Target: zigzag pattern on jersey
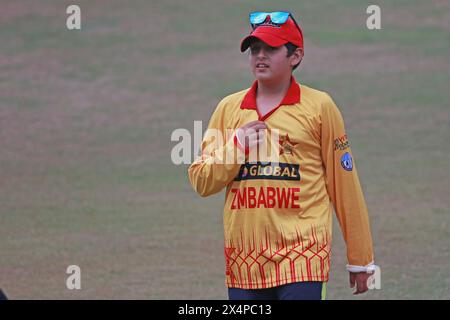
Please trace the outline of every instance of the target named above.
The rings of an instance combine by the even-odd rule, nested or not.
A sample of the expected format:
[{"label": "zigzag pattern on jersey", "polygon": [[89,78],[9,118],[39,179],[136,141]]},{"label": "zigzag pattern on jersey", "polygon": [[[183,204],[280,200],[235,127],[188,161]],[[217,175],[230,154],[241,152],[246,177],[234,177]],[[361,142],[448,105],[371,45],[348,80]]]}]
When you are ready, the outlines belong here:
[{"label": "zigzag pattern on jersey", "polygon": [[[241,229],[239,243],[234,243],[231,238],[225,246],[227,285],[231,287],[244,287],[250,289],[266,288],[301,281],[328,281],[328,272],[330,265],[331,244],[330,234],[325,226],[321,227],[322,231],[319,239],[316,228],[312,226],[306,241],[300,230],[296,229],[296,234],[292,236],[292,240],[287,243],[285,233],[280,229],[279,237],[276,241],[276,247],[270,247],[271,241],[269,231],[265,229],[265,234],[260,239],[258,248],[256,239],[255,230],[253,230],[253,238],[246,244]],[[288,268],[290,276],[286,273]],[[269,278],[265,277],[269,273]],[[268,283],[266,279],[271,279]]]}]

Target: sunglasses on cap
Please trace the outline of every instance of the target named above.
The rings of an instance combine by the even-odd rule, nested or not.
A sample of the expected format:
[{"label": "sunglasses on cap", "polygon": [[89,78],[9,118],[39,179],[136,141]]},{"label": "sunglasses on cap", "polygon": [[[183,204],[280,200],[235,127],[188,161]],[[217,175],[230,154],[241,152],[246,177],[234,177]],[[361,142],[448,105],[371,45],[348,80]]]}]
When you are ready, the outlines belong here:
[{"label": "sunglasses on cap", "polygon": [[[253,12],[249,14],[249,17],[250,23],[253,29],[255,29],[259,26],[264,24],[277,25],[281,25],[285,23],[288,19],[290,17],[294,22],[297,28],[300,30],[299,26],[290,12],[278,11],[274,12]],[[267,18],[268,15],[270,18],[270,22],[268,23],[266,22]]]}]

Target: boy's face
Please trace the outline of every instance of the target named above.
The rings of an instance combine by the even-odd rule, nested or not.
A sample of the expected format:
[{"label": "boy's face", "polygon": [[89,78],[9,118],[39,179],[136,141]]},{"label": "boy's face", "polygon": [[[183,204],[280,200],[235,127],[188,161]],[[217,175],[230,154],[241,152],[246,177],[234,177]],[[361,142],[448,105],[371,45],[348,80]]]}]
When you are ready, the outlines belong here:
[{"label": "boy's face", "polygon": [[277,47],[272,47],[259,40],[254,40],[250,45],[250,53],[249,57],[251,69],[256,79],[262,81],[277,81],[285,79],[292,74],[292,67],[301,61],[301,55],[297,52],[287,58],[287,49],[284,45]]}]

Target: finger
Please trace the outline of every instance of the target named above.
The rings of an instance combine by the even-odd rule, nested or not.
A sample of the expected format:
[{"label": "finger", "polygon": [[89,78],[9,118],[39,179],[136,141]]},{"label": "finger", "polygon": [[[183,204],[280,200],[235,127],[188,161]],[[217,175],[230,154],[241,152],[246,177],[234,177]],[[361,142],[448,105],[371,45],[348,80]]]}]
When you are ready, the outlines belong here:
[{"label": "finger", "polygon": [[266,130],[262,130],[264,131],[252,132],[252,133],[248,135],[249,142],[249,146],[252,146],[257,144],[264,143],[266,140]]},{"label": "finger", "polygon": [[255,140],[259,141],[263,141],[263,140],[265,141],[266,136],[265,131],[258,131],[258,133],[257,134],[252,136]]},{"label": "finger", "polygon": [[242,127],[249,128],[256,126],[265,126],[265,123],[263,121],[255,120],[257,121],[253,121],[249,122]]},{"label": "finger", "polygon": [[250,127],[262,127],[266,128],[267,126],[265,122],[261,121],[255,121],[257,122],[253,122],[246,124]]},{"label": "finger", "polygon": [[367,284],[366,280],[364,276],[361,276],[357,278],[356,282],[357,286],[357,290],[356,291],[354,294],[360,294],[366,292],[368,290],[367,285]]},{"label": "finger", "polygon": [[258,132],[254,131],[252,131],[248,133],[247,136],[249,140],[257,140],[258,136],[259,136]]},{"label": "finger", "polygon": [[249,123],[256,124],[265,124],[265,122],[260,120],[256,120]]},{"label": "finger", "polygon": [[260,128],[251,127],[251,128],[246,129],[245,131],[245,135],[248,136],[252,135],[253,134],[257,134],[260,129]]},{"label": "finger", "polygon": [[257,124],[264,123],[264,121],[258,120],[253,120],[255,121],[251,121],[246,124],[247,125],[252,125]]},{"label": "finger", "polygon": [[251,148],[255,147],[260,144],[260,141],[256,139],[252,139],[254,140],[250,140],[249,143],[249,147]]},{"label": "finger", "polygon": [[355,282],[356,274],[355,274],[351,272],[349,272],[349,278],[350,288],[354,288],[355,284]]},{"label": "finger", "polygon": [[262,145],[266,143],[266,135],[263,133],[262,133],[258,135],[257,140],[258,145]]},{"label": "finger", "polygon": [[248,140],[248,144],[250,148],[251,147],[255,146],[258,142],[258,135],[257,133],[253,133],[247,136]]},{"label": "finger", "polygon": [[264,125],[259,124],[252,126],[246,130],[250,130],[259,131],[267,129],[268,128]]},{"label": "finger", "polygon": [[369,290],[368,288],[367,281],[368,277],[365,275],[361,281],[361,293],[367,292]]}]

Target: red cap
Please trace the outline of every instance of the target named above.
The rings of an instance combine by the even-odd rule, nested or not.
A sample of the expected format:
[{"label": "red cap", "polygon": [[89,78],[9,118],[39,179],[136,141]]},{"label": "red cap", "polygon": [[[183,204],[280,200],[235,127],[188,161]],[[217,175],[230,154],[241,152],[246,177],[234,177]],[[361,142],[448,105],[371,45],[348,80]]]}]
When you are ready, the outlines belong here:
[{"label": "red cap", "polygon": [[250,45],[252,39],[255,38],[259,39],[269,45],[269,46],[276,47],[283,45],[289,42],[303,49],[303,36],[300,27],[297,28],[297,26],[290,16],[287,21],[283,24],[279,26],[270,24],[270,23],[261,25],[251,32],[251,34],[244,38],[241,43],[241,52],[245,52]]}]

